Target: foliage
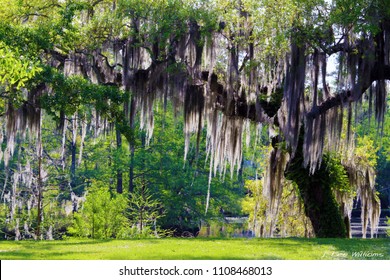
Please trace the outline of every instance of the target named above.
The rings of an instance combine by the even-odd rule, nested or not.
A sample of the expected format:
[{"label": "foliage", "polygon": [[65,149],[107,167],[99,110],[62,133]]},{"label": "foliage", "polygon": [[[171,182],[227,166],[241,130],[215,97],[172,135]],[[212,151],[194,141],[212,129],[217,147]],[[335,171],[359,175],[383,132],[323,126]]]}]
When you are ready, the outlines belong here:
[{"label": "foliage", "polygon": [[[308,237],[313,234],[310,223],[304,212],[304,207],[299,197],[296,186],[294,183],[286,181],[284,184],[281,200],[278,206],[278,213],[275,222],[278,234],[283,237],[291,236],[302,237]],[[262,181],[258,180],[247,180],[245,186],[249,190],[247,195],[242,202],[243,212],[249,214],[248,224],[248,228],[254,232],[256,236],[261,237],[266,235],[266,232],[269,232],[270,222],[269,218],[267,218],[267,211],[269,208],[269,201],[263,194],[263,190]]]},{"label": "foliage", "polygon": [[86,196],[86,200],[80,212],[74,214],[74,224],[68,229],[68,233],[80,237],[90,237],[94,239],[123,238],[129,226],[128,220],[126,218],[126,212],[128,201],[124,195],[117,194],[113,195],[109,192],[107,187],[102,186],[98,184],[93,184],[91,188],[88,191],[88,195]]},{"label": "foliage", "polygon": [[375,169],[377,165],[378,153],[379,149],[375,144],[374,140],[371,137],[373,136],[366,136],[367,135],[358,138],[358,141],[357,146],[354,151],[354,156],[356,164],[362,165],[363,166],[367,166],[371,167]]},{"label": "foliage", "polygon": [[[387,221],[386,224],[390,226],[390,217],[387,217]],[[390,229],[387,229],[387,235],[390,236]]]},{"label": "foliage", "polygon": [[[160,125],[155,128],[153,138],[146,148],[145,143],[145,132],[139,129],[139,118],[136,119],[136,127],[134,131],[135,151],[133,160],[134,172],[134,189],[131,193],[127,190],[123,193],[128,195],[130,200],[126,212],[126,216],[129,220],[129,228],[123,237],[130,238],[144,236],[165,236],[171,232],[180,237],[184,231],[188,231],[195,235],[199,230],[201,221],[221,216],[223,212],[228,215],[235,215],[240,214],[240,205],[235,202],[244,195],[240,182],[236,176],[232,179],[226,177],[224,181],[212,180],[211,186],[212,194],[211,198],[212,202],[207,217],[204,213],[209,170],[203,166],[206,156],[204,152],[200,152],[197,160],[195,149],[191,149],[186,162],[184,160],[184,149],[183,124],[180,120],[181,116],[174,117],[172,104],[168,103],[166,112],[161,108],[155,112],[155,122]],[[115,192],[114,184],[118,170],[122,171],[123,181],[123,186],[129,186],[129,168],[131,160],[128,141],[124,141],[120,148],[116,147],[115,133],[109,133],[95,138],[94,135],[87,134],[84,144],[83,155],[83,164],[77,167],[76,174],[76,186],[73,190],[77,195],[81,195],[91,187],[91,182],[107,186],[111,193]],[[205,145],[204,137],[202,137],[201,146]],[[51,138],[54,146],[57,140]],[[51,153],[51,157],[58,157],[58,155]],[[68,150],[66,159],[70,160]],[[78,137],[77,146],[81,144]]]},{"label": "foliage", "polygon": [[117,87],[112,85],[98,85],[94,84],[80,76],[65,77],[60,73],[54,70],[50,70],[52,73],[46,73],[52,76],[51,80],[51,84],[53,88],[53,94],[45,95],[42,99],[43,106],[44,106],[49,114],[55,117],[58,112],[63,112],[67,115],[72,115],[77,111],[81,113],[89,106],[91,106],[97,110],[102,116],[107,118],[110,122],[121,120],[122,104],[129,99],[129,93],[122,91]]},{"label": "foliage", "polygon": [[72,223],[72,218],[68,216],[63,207],[54,199],[52,194],[50,192],[46,194],[48,198],[44,200],[43,223],[41,226],[41,236],[37,236],[37,222],[36,218],[38,214],[36,208],[28,209],[19,209],[15,215],[13,220],[9,221],[9,210],[5,203],[1,205],[0,212],[1,217],[0,220],[0,231],[1,235],[0,239],[14,240],[17,239],[32,239],[36,240],[47,239],[45,240],[61,239],[65,236],[67,229]]},{"label": "foliage", "polygon": [[[182,115],[174,116],[172,104],[168,102],[166,112],[161,105],[154,116],[156,126],[149,146],[144,146],[145,132],[139,130],[140,135],[136,138],[142,140],[136,142],[136,149],[134,157],[135,171],[135,177],[143,178],[146,188],[154,198],[161,202],[161,210],[164,214],[157,222],[158,227],[175,231],[175,235],[181,236],[182,232],[188,231],[195,235],[198,231],[202,220],[220,216],[225,212],[226,214],[239,213],[240,209],[236,202],[243,194],[241,183],[236,176],[222,180],[214,179],[211,183],[211,206],[206,216],[205,209],[209,171],[206,163],[205,135],[203,134],[200,143],[200,147],[198,155],[194,146],[191,146],[186,162],[184,159],[184,144]],[[192,139],[191,143],[196,142]]]},{"label": "foliage", "polygon": [[28,57],[24,57],[17,49],[12,50],[12,49],[1,41],[0,42],[0,84],[5,86],[5,90],[9,91],[13,89],[19,90],[25,85],[27,81],[31,79],[38,73],[42,70],[42,69],[37,62],[31,61]]},{"label": "foliage", "polygon": [[137,230],[139,236],[148,235],[153,232],[158,237],[157,221],[165,214],[161,210],[161,202],[153,198],[146,186],[145,182],[139,182],[136,187],[132,193],[130,193],[129,206],[128,208],[129,212],[129,219],[132,224]]},{"label": "foliage", "polygon": [[266,213],[268,206],[268,201],[263,195],[262,184],[261,180],[252,180],[254,181],[246,180],[245,186],[249,192],[246,196],[242,201],[242,207],[244,213],[249,214],[248,223],[248,228],[253,230],[254,234],[259,237],[262,236],[264,231],[267,231],[266,224]]},{"label": "foliage", "polygon": [[353,195],[354,193],[354,188],[350,184],[347,172],[345,168],[341,162],[340,156],[332,153],[330,153],[324,158],[324,163],[326,166],[327,171],[329,175],[328,181],[332,190]]},{"label": "foliage", "polygon": [[359,158],[363,165],[370,164],[368,165],[376,169],[377,176],[376,177],[376,188],[380,193],[382,209],[388,208],[390,205],[390,130],[390,111],[387,109],[385,116],[386,120],[381,128],[372,123],[370,114],[374,114],[365,106],[359,118],[362,118],[357,127],[358,143],[357,148],[359,151]]},{"label": "foliage", "polygon": [[[63,199],[65,195],[63,189],[56,184],[63,178],[61,172],[57,172],[56,167],[52,165],[53,159],[49,157],[42,159],[42,167],[43,181],[41,190],[43,194],[42,205],[43,213],[40,228],[40,235],[37,235],[38,231],[38,212],[36,204],[38,199],[38,163],[36,153],[36,145],[32,143],[21,142],[19,136],[16,141],[14,154],[6,168],[2,162],[0,165],[1,170],[7,170],[9,175],[4,171],[0,177],[2,188],[1,196],[3,202],[1,210],[1,239],[58,239],[62,238],[71,222],[71,217],[68,216],[66,209],[68,205]],[[56,140],[50,132],[50,136],[44,133],[43,137],[46,141],[47,145],[47,151],[52,152],[52,142]],[[31,133],[27,130],[26,135],[32,137]],[[51,122],[46,122],[47,127],[51,125]],[[11,203],[14,199],[18,203]]]}]

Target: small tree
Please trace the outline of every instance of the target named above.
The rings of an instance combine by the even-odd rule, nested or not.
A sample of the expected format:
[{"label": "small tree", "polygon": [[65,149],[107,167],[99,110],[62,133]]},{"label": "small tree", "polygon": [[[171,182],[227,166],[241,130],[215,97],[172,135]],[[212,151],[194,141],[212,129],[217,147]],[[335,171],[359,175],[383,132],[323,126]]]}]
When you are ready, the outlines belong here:
[{"label": "small tree", "polygon": [[133,193],[130,194],[129,203],[129,217],[131,222],[137,229],[137,235],[145,236],[149,236],[153,231],[155,236],[159,235],[158,234],[157,225],[157,220],[163,216],[161,204],[159,200],[153,198],[146,186],[146,181],[143,179],[137,181]]}]

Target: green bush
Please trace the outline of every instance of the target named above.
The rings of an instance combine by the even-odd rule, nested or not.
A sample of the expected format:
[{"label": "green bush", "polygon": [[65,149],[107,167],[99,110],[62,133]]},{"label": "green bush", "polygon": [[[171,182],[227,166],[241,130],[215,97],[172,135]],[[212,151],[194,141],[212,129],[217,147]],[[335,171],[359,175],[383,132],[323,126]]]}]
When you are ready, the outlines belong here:
[{"label": "green bush", "polygon": [[107,187],[97,186],[93,186],[88,191],[85,202],[80,212],[74,214],[74,218],[73,225],[68,228],[68,234],[80,237],[88,237],[95,239],[124,238],[129,229],[129,224],[125,214],[127,208],[128,200],[125,195],[117,194],[111,195]]}]

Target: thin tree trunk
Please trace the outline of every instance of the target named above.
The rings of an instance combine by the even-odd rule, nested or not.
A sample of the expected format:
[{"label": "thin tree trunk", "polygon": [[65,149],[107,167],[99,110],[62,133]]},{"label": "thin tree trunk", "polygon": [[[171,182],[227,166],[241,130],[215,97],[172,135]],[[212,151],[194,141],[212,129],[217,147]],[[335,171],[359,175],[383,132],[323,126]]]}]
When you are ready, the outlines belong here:
[{"label": "thin tree trunk", "polygon": [[[120,167],[118,167],[117,172],[117,183],[116,190],[119,194],[123,193],[123,176],[122,171]],[[118,151],[120,151],[122,147],[122,141],[121,134],[118,128],[116,130],[116,139],[117,147]]]},{"label": "thin tree trunk", "polygon": [[130,159],[129,176],[129,193],[132,193],[134,190],[134,159],[135,149],[133,144],[130,144]]},{"label": "thin tree trunk", "polygon": [[43,218],[43,188],[42,167],[42,156],[43,152],[42,147],[41,128],[41,124],[40,122],[38,130],[37,145],[38,167],[38,175],[37,184],[38,192],[37,213],[37,223],[36,234],[37,238],[41,238],[41,230]]},{"label": "thin tree trunk", "polygon": [[63,122],[61,126],[62,126],[62,133],[61,152],[61,161],[62,171],[66,170],[65,169],[66,155],[65,156],[66,144],[66,134],[68,126],[68,121],[64,113],[62,111],[61,114],[61,122]]},{"label": "thin tree trunk", "polygon": [[71,152],[71,185],[72,191],[76,186],[76,160],[77,162],[76,155],[76,151],[77,131],[77,114],[75,114],[72,120],[72,133]]},{"label": "thin tree trunk", "polygon": [[83,119],[80,120],[81,124],[81,138],[79,151],[78,166],[80,165],[82,161],[83,151],[84,144],[87,131],[87,125],[86,116],[84,115]]},{"label": "thin tree trunk", "polygon": [[[129,193],[133,193],[134,189],[134,162],[135,150],[135,146],[133,141],[129,142],[130,157],[129,176]],[[131,96],[130,105],[130,110],[129,115],[130,119],[129,120],[130,127],[133,131],[134,130],[135,122],[135,98]]]}]

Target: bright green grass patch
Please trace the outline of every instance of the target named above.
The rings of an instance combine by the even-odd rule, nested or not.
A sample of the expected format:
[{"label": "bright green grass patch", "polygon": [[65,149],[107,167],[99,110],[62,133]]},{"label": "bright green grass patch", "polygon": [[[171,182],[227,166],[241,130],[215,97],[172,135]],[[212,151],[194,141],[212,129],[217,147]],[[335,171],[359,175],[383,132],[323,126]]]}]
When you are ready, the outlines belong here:
[{"label": "bright green grass patch", "polygon": [[345,259],[390,259],[390,239],[257,239],[206,239],[196,238],[190,239],[169,238],[163,239],[119,240],[106,240],[102,241],[92,240],[41,241],[0,241],[0,259],[39,259],[94,260],[98,259],[103,260],[190,260],[206,259],[227,260],[239,259],[244,260],[265,259],[269,260],[280,259],[296,260]]}]

